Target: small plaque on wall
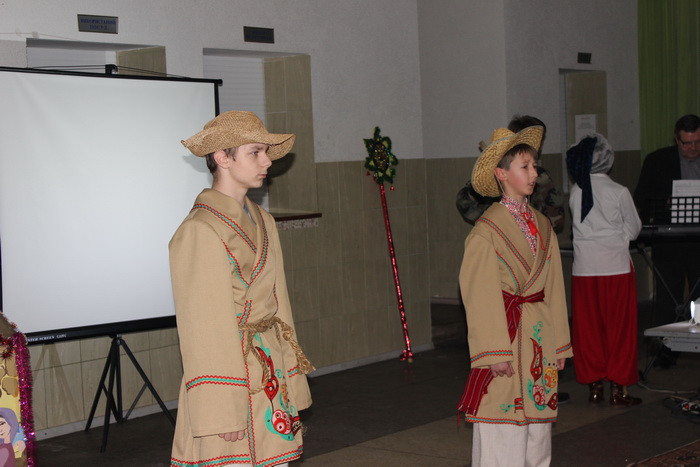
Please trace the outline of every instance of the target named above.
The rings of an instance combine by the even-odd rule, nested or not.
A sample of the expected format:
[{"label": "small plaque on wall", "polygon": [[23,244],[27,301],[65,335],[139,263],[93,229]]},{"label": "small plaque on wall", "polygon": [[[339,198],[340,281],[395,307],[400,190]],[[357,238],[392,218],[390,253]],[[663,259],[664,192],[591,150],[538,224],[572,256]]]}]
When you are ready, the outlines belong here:
[{"label": "small plaque on wall", "polygon": [[107,33],[114,34],[118,34],[118,17],[112,16],[105,16],[85,15],[77,14],[79,32]]},{"label": "small plaque on wall", "polygon": [[270,28],[244,26],[244,42],[253,42],[274,44],[274,29]]}]

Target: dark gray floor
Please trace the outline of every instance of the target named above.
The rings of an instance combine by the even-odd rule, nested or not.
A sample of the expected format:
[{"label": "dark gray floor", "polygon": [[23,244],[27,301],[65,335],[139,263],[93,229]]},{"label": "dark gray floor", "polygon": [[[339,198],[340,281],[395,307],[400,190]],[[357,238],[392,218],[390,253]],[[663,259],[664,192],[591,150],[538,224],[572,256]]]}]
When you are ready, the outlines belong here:
[{"label": "dark gray floor", "polygon": [[[302,412],[302,419],[307,429],[305,440],[305,458],[311,457],[453,415],[457,424],[455,406],[464,385],[467,366],[464,346],[451,346],[443,349],[419,354],[411,365],[396,359],[309,379],[314,402],[312,408]],[[174,430],[164,415],[159,413],[110,426],[107,451],[99,454],[102,437],[102,427],[93,428],[87,432],[75,433],[38,442],[37,452],[40,465],[62,466],[66,465],[133,466],[168,466],[170,446]]]},{"label": "dark gray floor", "polygon": [[[700,415],[692,418],[676,413],[669,401],[660,401],[644,406],[625,410],[617,416],[564,433],[554,437],[552,451],[553,465],[566,466],[625,466],[682,446],[700,439]],[[639,389],[635,389],[635,395],[645,396]]]},{"label": "dark gray floor", "polygon": [[[453,416],[458,425],[455,407],[463,388],[467,370],[467,349],[463,339],[447,336],[436,350],[418,354],[412,365],[395,359],[314,378],[310,382],[314,402],[312,409],[302,412],[302,419],[308,430],[305,436],[305,459],[442,419]],[[553,465],[570,466],[623,466],[683,445],[700,438],[700,418],[679,415],[668,401],[660,400],[624,411],[603,420],[587,423],[553,437]],[[107,451],[99,453],[103,427],[38,442],[37,456],[40,466],[168,466],[173,428],[162,412],[111,426]],[[700,354],[682,354],[680,362],[691,363],[680,368],[691,368],[681,373],[658,369],[652,370],[653,381],[658,385],[673,380],[693,389],[700,387]],[[560,417],[574,417],[588,409],[584,400],[573,401],[571,408],[562,407]],[[569,368],[560,375],[562,384],[575,385],[573,369]],[[635,394],[644,397],[644,389],[635,388]],[[440,341],[440,332],[435,338]]]}]

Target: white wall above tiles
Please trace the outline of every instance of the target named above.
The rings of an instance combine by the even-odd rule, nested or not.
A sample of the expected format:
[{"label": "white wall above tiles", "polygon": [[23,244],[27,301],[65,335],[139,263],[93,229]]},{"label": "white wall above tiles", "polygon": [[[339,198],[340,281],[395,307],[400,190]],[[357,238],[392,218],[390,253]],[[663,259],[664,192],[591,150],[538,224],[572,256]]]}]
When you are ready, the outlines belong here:
[{"label": "white wall above tiles", "polygon": [[[312,57],[313,106],[316,161],[362,160],[366,155],[362,139],[371,137],[374,125],[379,125],[393,140],[395,153],[404,158],[422,157],[422,143],[416,0],[353,0],[338,2],[311,0],[284,2],[269,0],[213,0],[206,2],[192,2],[188,0],[158,0],[154,2],[97,0],[90,2],[88,12],[82,0],[67,0],[57,3],[34,0],[5,0],[0,5],[0,38],[21,41],[28,37],[80,41],[151,44],[165,46],[169,73],[192,77],[203,77],[203,49],[240,50],[305,53]],[[80,33],[77,29],[76,15],[85,13],[119,17],[119,34]],[[243,25],[275,28],[275,44],[246,43],[243,39]],[[5,48],[0,50],[0,65],[6,65]]]},{"label": "white wall above tiles", "polygon": [[488,140],[492,129],[502,125],[506,116],[506,102],[505,87],[506,79],[505,40],[503,18],[503,0],[482,1],[433,0],[418,3],[419,11],[419,34],[424,152],[426,158],[465,157],[478,155],[479,140]]},{"label": "white wall above tiles", "polygon": [[[535,115],[546,123],[548,131],[543,153],[558,153],[562,147],[560,127],[565,123],[565,116],[561,113],[559,91],[559,69],[606,71],[607,79],[608,120],[608,138],[615,151],[640,149],[637,32],[637,0],[594,0],[584,1],[504,0],[507,84],[507,103],[508,117],[515,113]],[[577,52],[593,53],[591,65],[577,63]]]},{"label": "white wall above tiles", "polygon": [[[430,0],[351,0],[340,2],[313,0],[282,2],[271,0],[213,0],[203,4],[182,0],[148,2],[93,0],[89,13],[119,16],[119,34],[79,33],[75,14],[85,13],[81,0],[66,0],[56,4],[35,0],[5,0],[0,7],[0,65],[17,66],[17,49],[4,43],[30,38],[160,45],[165,46],[169,73],[201,78],[204,49],[239,50],[272,53],[303,53],[311,55],[316,162],[362,160],[366,155],[361,139],[369,137],[375,124],[394,141],[394,152],[401,158],[474,156],[477,142],[488,139],[493,128],[505,124],[514,113],[534,114],[544,120],[550,129],[544,148],[545,153],[559,152],[560,105],[557,92],[559,68],[602,70],[608,75],[610,141],[619,150],[630,150],[639,148],[636,0],[573,2],[556,2],[541,0]],[[243,42],[243,25],[275,28],[275,44],[256,44]],[[592,52],[593,64],[584,66],[576,63],[576,52]]]}]

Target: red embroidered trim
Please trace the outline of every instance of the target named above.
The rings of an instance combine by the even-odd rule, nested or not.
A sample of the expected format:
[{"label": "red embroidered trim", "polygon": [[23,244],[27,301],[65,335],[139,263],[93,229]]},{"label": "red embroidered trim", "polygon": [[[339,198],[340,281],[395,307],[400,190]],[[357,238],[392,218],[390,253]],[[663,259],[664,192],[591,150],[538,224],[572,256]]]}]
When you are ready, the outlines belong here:
[{"label": "red embroidered trim", "polygon": [[[536,274],[534,274],[530,280],[526,283],[524,287],[523,292],[527,291],[534,283],[540,275],[547,261],[543,260],[536,265]],[[545,243],[545,251],[549,250],[551,242],[551,237],[552,229],[548,229],[547,239]]]},{"label": "red embroidered trim", "polygon": [[471,422],[479,423],[496,424],[509,424],[514,425],[523,426],[531,424],[550,423],[556,422],[557,418],[555,417],[551,417],[540,419],[527,418],[522,421],[507,419],[490,419],[470,416],[466,416],[466,419]]},{"label": "red embroidered trim", "polygon": [[222,239],[222,243],[227,251],[227,254],[230,260],[234,265],[236,274],[243,284],[248,288],[251,284],[245,280],[243,276],[243,272],[237,260],[228,247]]},{"label": "red embroidered trim", "polygon": [[491,219],[485,218],[483,216],[476,221],[478,222],[483,222],[494,230],[501,238],[509,249],[513,253],[529,275],[530,271],[530,267],[525,259],[515,247],[505,234]]},{"label": "red embroidered trim", "polygon": [[[252,395],[249,389],[248,394],[249,404],[249,412],[248,416],[250,432],[248,436],[248,442],[251,458],[251,463],[255,466],[256,451],[255,438],[254,423],[252,422],[253,418],[253,408]],[[241,334],[241,351],[245,354],[244,342],[245,342],[245,330]],[[249,368],[247,362],[245,364],[246,372],[246,376],[250,382],[250,373]],[[247,388],[250,389],[250,383]]]},{"label": "red embroidered trim", "polygon": [[260,460],[257,464],[262,465],[265,463],[269,464],[271,461],[280,460],[292,461],[300,457],[303,451],[303,445],[299,445],[297,449],[292,451],[287,452],[279,455],[264,459]]},{"label": "red embroidered trim", "polygon": [[198,209],[203,209],[212,213],[213,214],[226,225],[236,232],[253,251],[253,252],[257,252],[257,249],[255,245],[242,228],[234,221],[220,212],[209,206],[201,203],[193,205],[192,211]]},{"label": "red embroidered trim", "polygon": [[515,283],[517,288],[516,293],[520,293],[521,289],[521,286],[519,282],[515,273],[512,268],[504,258],[497,252],[496,253],[497,257],[500,259],[508,270],[511,276]]},{"label": "red embroidered trim", "polygon": [[472,357],[470,361],[473,363],[474,362],[478,361],[479,359],[495,355],[504,356],[511,356],[513,355],[512,350],[494,350],[492,351],[486,351],[476,355],[476,356]]},{"label": "red embroidered trim", "polygon": [[247,387],[247,380],[240,378],[236,378],[218,375],[201,375],[186,382],[186,390],[188,391],[193,388],[203,384],[220,385]]},{"label": "red embroidered trim", "polygon": [[244,305],[244,310],[243,314],[239,317],[239,325],[248,323],[247,322],[252,308],[252,300],[247,300]]},{"label": "red embroidered trim", "polygon": [[269,246],[267,231],[265,227],[265,223],[260,212],[260,208],[256,205],[255,206],[262,221],[262,225],[261,225],[263,236],[263,242],[261,255],[259,260],[254,269],[250,279],[250,283],[252,284],[254,280],[258,277],[266,265],[268,252],[268,244]]},{"label": "red embroidered trim", "polygon": [[[250,464],[250,458],[246,453],[241,455],[228,455],[196,461],[186,461],[171,457],[171,466],[176,467],[181,467],[185,465],[198,467],[196,466],[206,465],[207,467],[228,465],[234,463],[238,464],[243,463]],[[236,460],[235,458],[239,458],[241,460]]]}]

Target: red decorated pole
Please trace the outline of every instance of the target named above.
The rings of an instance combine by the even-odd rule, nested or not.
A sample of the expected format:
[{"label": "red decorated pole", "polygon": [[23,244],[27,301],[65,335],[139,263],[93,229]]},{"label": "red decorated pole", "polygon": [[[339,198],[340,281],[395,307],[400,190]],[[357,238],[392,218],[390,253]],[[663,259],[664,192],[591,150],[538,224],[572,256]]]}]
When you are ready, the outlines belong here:
[{"label": "red decorated pole", "polygon": [[387,206],[384,182],[392,183],[395,172],[394,166],[398,164],[398,160],[391,150],[392,146],[390,138],[381,136],[380,128],[375,126],[373,138],[363,140],[368,153],[364,166],[368,171],[367,175],[372,174],[374,181],[378,184],[380,193],[388,245],[397,297],[399,311],[405,343],[405,349],[399,359],[413,362],[413,356],[406,318],[396,258]]},{"label": "red decorated pole", "polygon": [[396,291],[398,306],[405,344],[405,349],[399,359],[406,360],[410,363],[413,361],[413,354],[411,348],[411,341],[409,335],[401,288],[397,263],[387,205],[384,185],[382,182],[379,187],[387,239]]}]

